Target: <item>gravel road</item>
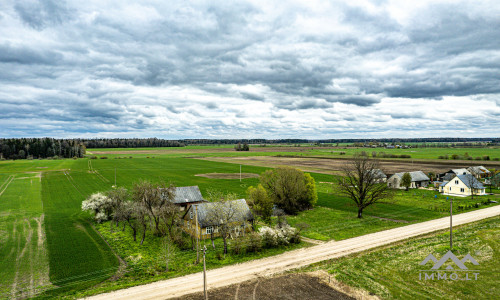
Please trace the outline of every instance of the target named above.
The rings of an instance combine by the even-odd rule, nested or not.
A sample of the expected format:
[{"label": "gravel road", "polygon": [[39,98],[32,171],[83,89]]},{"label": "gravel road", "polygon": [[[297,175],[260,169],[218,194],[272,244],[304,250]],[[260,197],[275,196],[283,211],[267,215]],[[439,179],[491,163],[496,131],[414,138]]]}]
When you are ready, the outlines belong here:
[{"label": "gravel road", "polygon": [[[294,250],[278,255],[211,270],[207,272],[207,279],[209,288],[216,288],[242,282],[260,277],[284,272],[291,269],[298,268],[314,263],[339,257],[377,247],[436,231],[449,228],[449,217],[438,219],[396,228],[340,241],[333,241],[307,248]],[[203,273],[197,273],[180,277],[107,293],[91,297],[87,299],[132,299],[136,300],[143,299],[165,299],[178,297],[203,290]],[[500,215],[500,205],[478,210],[453,216],[453,226],[460,225]]]}]

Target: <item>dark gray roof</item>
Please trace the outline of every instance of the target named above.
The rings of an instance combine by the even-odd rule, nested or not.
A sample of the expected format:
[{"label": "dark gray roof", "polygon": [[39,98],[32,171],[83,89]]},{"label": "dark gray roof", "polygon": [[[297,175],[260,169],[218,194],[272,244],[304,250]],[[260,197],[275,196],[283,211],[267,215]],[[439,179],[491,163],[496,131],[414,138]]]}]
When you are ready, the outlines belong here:
[{"label": "dark gray roof", "polygon": [[411,172],[404,172],[396,173],[393,175],[400,177],[398,178],[402,178],[405,173],[409,173],[411,175],[412,181],[412,182],[417,181],[430,181],[430,178],[421,171],[415,171]]},{"label": "dark gray roof", "polygon": [[372,171],[374,175],[375,178],[387,178],[387,176],[382,170],[378,169],[373,169]]},{"label": "dark gray roof", "polygon": [[465,174],[467,175],[458,175],[457,177],[469,188],[471,188],[471,184],[475,189],[483,189],[485,188],[481,182],[477,180],[474,176],[470,174]]},{"label": "dark gray roof", "polygon": [[470,174],[470,173],[467,169],[463,168],[459,168],[461,169],[452,169],[451,171],[456,174],[459,175]]},{"label": "dark gray roof", "polygon": [[226,210],[233,210],[234,214],[231,219],[232,222],[241,222],[245,220],[249,221],[254,219],[253,215],[250,210],[247,204],[245,199],[240,199],[236,200],[222,202],[204,202],[196,205],[192,205],[186,212],[184,216],[190,213],[190,211],[196,212],[195,206],[197,207],[198,217],[198,222],[202,228],[204,227],[216,225],[220,225],[220,220],[215,220],[213,216],[213,210],[219,209]]},{"label": "dark gray roof", "polygon": [[205,201],[198,187],[199,186],[188,186],[186,187],[176,187],[174,191],[174,198],[173,203],[178,204],[197,202],[200,202]]}]

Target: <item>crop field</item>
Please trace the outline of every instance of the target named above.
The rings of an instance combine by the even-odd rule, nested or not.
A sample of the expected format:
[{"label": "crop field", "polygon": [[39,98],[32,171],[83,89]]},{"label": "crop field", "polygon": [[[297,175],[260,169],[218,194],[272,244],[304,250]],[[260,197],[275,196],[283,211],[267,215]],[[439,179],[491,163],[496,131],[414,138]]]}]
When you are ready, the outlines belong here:
[{"label": "crop field", "polygon": [[[473,274],[469,274],[469,280],[430,280],[419,279],[419,270],[428,269],[431,263],[426,268],[418,264],[432,253],[439,260],[449,249],[449,231],[444,231],[431,234],[392,245],[337,259],[306,268],[305,271],[320,269],[326,270],[339,281],[352,287],[365,290],[384,299],[497,299],[500,292],[500,250],[500,218],[496,217],[455,228],[453,235],[453,253],[460,259],[469,253],[480,265],[465,264],[468,268],[479,274],[476,281]],[[464,279],[464,275],[460,274],[460,278]]]},{"label": "crop field", "polygon": [[[215,156],[271,156],[325,150],[302,147],[253,147],[249,153],[236,152],[230,146],[192,147],[183,148],[133,149],[89,149],[89,156],[96,155],[99,159],[34,160],[0,161],[0,257],[0,297],[27,297],[43,292],[41,296],[54,297],[69,295],[81,295],[81,290],[90,288],[112,276],[119,269],[124,267],[117,254],[130,264],[108,234],[103,234],[102,227],[97,231],[92,223],[90,215],[81,211],[81,202],[92,193],[109,190],[115,184],[130,189],[133,183],[141,179],[170,182],[177,186],[198,185],[204,195],[211,189],[234,193],[243,198],[248,187],[259,183],[256,175],[277,164],[250,165],[236,161],[211,161],[192,158]],[[332,183],[334,177],[325,170],[326,174],[311,173],[318,185],[318,207],[287,219],[292,225],[303,222],[310,224],[303,236],[319,240],[342,239],[447,215],[447,199],[431,191],[400,192],[393,200],[368,208],[361,220],[356,218],[355,209],[350,200],[336,195]],[[111,283],[107,281],[106,289],[123,284],[137,284],[141,281],[153,280],[144,265],[139,264],[141,269],[138,278]],[[245,175],[239,181],[240,164]],[[456,199],[468,206],[473,201]],[[456,213],[463,211],[456,208]],[[102,155],[108,159],[100,159]]]},{"label": "crop field", "polygon": [[0,181],[0,286],[0,298],[14,298],[19,297],[23,298],[35,295],[50,285],[48,276],[49,268],[44,230],[42,226],[44,218],[40,194],[41,184],[39,174],[32,174],[13,175],[0,174]]}]

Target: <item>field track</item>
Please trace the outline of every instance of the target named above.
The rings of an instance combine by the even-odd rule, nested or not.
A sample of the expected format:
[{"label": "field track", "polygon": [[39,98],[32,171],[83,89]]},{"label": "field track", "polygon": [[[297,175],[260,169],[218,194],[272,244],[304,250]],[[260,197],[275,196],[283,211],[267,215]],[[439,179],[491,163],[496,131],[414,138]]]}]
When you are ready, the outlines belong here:
[{"label": "field track", "polygon": [[12,176],[11,174],[1,186],[0,184],[0,196],[1,196],[10,184],[14,178],[13,174]]},{"label": "field track", "polygon": [[[285,271],[298,268],[322,261],[339,257],[390,244],[399,241],[440,230],[447,229],[449,225],[449,217],[429,221],[378,232],[340,241],[332,241],[308,248],[299,249],[275,256],[212,270],[207,272],[207,279],[209,288],[218,288],[265,276],[281,273]],[[203,289],[202,272],[181,277],[175,278],[95,296],[88,299],[168,299],[202,291]],[[500,215],[500,205],[453,216],[453,222],[454,226],[465,224]]]}]

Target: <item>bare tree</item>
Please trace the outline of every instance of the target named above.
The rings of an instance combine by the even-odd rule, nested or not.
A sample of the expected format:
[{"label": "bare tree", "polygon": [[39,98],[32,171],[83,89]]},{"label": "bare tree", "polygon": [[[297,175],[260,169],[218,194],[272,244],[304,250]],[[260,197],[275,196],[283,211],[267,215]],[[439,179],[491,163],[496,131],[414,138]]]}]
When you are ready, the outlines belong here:
[{"label": "bare tree", "polygon": [[155,234],[160,234],[160,212],[165,204],[169,202],[169,198],[164,196],[164,195],[168,189],[174,188],[171,186],[167,188],[164,183],[158,184],[153,184],[152,182],[145,180],[135,184],[133,188],[133,199],[138,202],[141,202],[144,209],[149,215],[155,226]]},{"label": "bare tree", "polygon": [[467,170],[471,173],[463,176],[462,178],[464,178],[464,182],[470,190],[471,192],[471,197],[472,201],[474,199],[474,195],[480,184],[479,180],[476,179],[477,176],[478,178],[478,174],[474,168],[470,168]]},{"label": "bare tree", "polygon": [[365,208],[377,202],[382,199],[390,197],[391,195],[390,191],[385,183],[380,183],[378,179],[376,169],[380,169],[378,161],[370,159],[366,156],[355,154],[351,162],[343,166],[341,170],[343,173],[344,177],[337,180],[340,192],[350,198],[356,203],[358,210],[358,218],[362,218],[362,213]]},{"label": "bare tree", "polygon": [[218,201],[205,204],[207,205],[206,220],[207,224],[217,225],[219,235],[222,237],[224,245],[224,254],[227,254],[227,240],[236,227],[241,225],[241,222],[245,219],[246,205],[239,201],[235,201],[237,195],[231,194],[212,194],[211,197],[215,196]]},{"label": "bare tree", "polygon": [[113,220],[117,227],[120,220],[121,216],[120,216],[122,209],[123,202],[129,197],[128,193],[126,189],[122,187],[120,187],[116,189],[113,189],[107,192],[107,196],[111,201],[111,205],[113,213],[112,214]]}]

